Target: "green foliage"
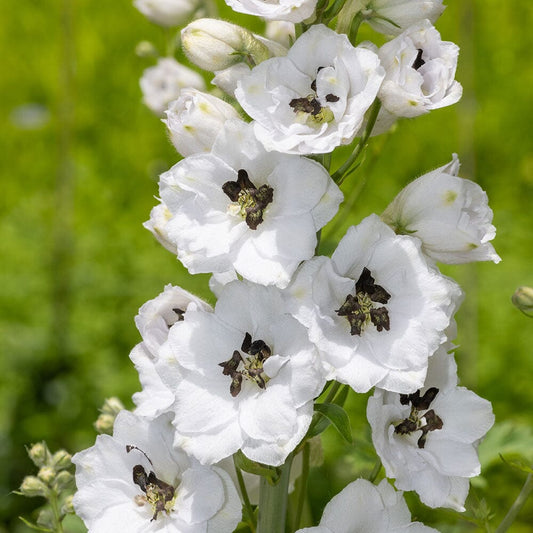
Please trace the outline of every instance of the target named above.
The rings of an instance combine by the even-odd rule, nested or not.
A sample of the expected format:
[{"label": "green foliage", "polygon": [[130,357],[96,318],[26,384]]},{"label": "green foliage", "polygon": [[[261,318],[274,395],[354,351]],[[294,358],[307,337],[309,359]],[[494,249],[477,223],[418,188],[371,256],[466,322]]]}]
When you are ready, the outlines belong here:
[{"label": "green foliage", "polygon": [[[139,383],[128,353],[140,339],[132,320],[141,304],[157,295],[167,283],[178,284],[213,301],[207,287],[207,276],[191,276],[141,227],[155,201],[158,174],[178,161],[158,119],[142,106],[138,78],[153,60],[134,56],[134,49],[139,40],[151,40],[162,50],[166,44],[162,32],[136,12],[129,0],[108,2],[28,0],[22,3],[3,2],[0,7],[3,72],[0,78],[2,130],[0,142],[2,261],[1,282],[0,435],[0,531],[29,532],[16,516],[30,516],[34,501],[9,494],[31,470],[23,445],[45,439],[54,449],[61,447],[73,452],[92,445],[96,435],[92,425],[104,398],[117,395],[128,408]],[[533,402],[533,324],[512,306],[509,299],[519,285],[533,285],[532,209],[533,201],[533,158],[530,142],[530,107],[533,66],[527,59],[533,46],[532,22],[533,4],[528,0],[447,0],[448,8],[436,25],[444,38],[461,44],[458,78],[466,89],[459,105],[400,123],[394,133],[372,139],[361,166],[342,184],[350,214],[341,215],[324,231],[321,253],[330,253],[348,227],[373,211],[380,213],[402,187],[415,176],[450,161],[452,152],[460,153],[463,177],[474,179],[488,192],[499,234],[494,243],[503,263],[460,266],[442,269],[461,283],[467,296],[459,317],[458,365],[463,384],[492,401],[498,422],[481,449],[485,483],[477,482],[471,493],[467,518],[457,526],[456,514],[425,509],[412,494],[407,495],[414,517],[443,531],[473,531],[470,521],[493,513],[498,524],[520,490],[524,475],[504,464],[498,457],[531,452],[531,406]],[[325,432],[325,464],[310,471],[311,497],[308,514],[317,520],[326,502],[357,475],[369,476],[376,463],[365,418],[366,395],[350,394],[346,405],[356,443],[347,445],[332,429]],[[514,533],[526,533],[533,522],[533,505],[529,501],[513,527]],[[223,5],[221,15],[260,31],[263,24],[256,18],[235,15]],[[84,531],[77,518],[67,519],[67,531]],[[376,38],[367,27],[361,26],[361,37]],[[331,169],[347,154],[342,148]]]}]

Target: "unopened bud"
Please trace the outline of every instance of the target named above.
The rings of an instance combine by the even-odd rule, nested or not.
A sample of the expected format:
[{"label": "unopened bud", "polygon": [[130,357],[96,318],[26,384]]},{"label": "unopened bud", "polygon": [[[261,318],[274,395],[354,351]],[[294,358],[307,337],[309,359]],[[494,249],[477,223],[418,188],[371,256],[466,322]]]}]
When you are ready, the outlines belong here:
[{"label": "unopened bud", "polygon": [[46,485],[42,480],[35,476],[26,476],[23,481],[20,487],[20,492],[25,496],[30,497],[41,496],[45,497],[47,494],[49,489]]},{"label": "unopened bud", "polygon": [[48,485],[54,480],[56,476],[56,472],[54,468],[50,466],[45,466],[41,467],[38,473],[38,478]]},{"label": "unopened bud", "polygon": [[64,450],[60,450],[52,455],[52,465],[58,470],[63,470],[69,468],[71,465],[71,454],[70,454]]},{"label": "unopened bud", "polygon": [[63,470],[57,474],[54,485],[54,488],[59,492],[69,487],[73,486],[74,477],[69,471]]},{"label": "unopened bud", "polygon": [[136,45],[135,50],[136,55],[140,57],[145,58],[158,57],[159,55],[158,51],[154,44],[149,41],[143,40],[145,41],[141,41]]},{"label": "unopened bud", "polygon": [[112,435],[115,417],[114,415],[101,413],[98,418],[94,424],[96,431],[101,434],[105,434]]},{"label": "unopened bud", "polygon": [[74,509],[72,501],[73,501],[73,495],[68,495],[65,499],[60,509],[61,514],[65,515],[68,514],[72,514],[75,512]]},{"label": "unopened bud", "polygon": [[100,410],[102,413],[111,414],[116,416],[119,412],[125,409],[123,404],[118,397],[111,397],[106,399],[101,409]]},{"label": "unopened bud", "polygon": [[237,25],[215,19],[204,18],[192,22],[182,30],[181,35],[183,49],[191,62],[208,71],[219,71],[241,62],[245,62],[250,66],[254,66],[269,58],[271,54],[265,44],[255,38],[251,32]]},{"label": "unopened bud", "polygon": [[512,297],[512,303],[521,311],[528,316],[533,317],[533,288],[527,286],[523,286],[518,288],[515,292]]},{"label": "unopened bud", "polygon": [[41,442],[32,445],[28,450],[28,454],[33,463],[39,467],[46,465],[50,458],[50,452],[45,442]]}]

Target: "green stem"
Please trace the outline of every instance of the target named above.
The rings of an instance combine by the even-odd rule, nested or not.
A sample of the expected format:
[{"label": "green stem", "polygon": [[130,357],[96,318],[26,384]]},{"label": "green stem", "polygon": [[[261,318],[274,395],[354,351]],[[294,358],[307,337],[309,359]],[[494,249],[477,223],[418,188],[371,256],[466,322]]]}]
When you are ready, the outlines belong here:
[{"label": "green stem", "polygon": [[307,486],[310,464],[310,447],[309,442],[306,442],[302,451],[302,473],[299,480],[299,486],[297,503],[296,514],[294,518],[293,530],[296,531],[300,528],[300,524],[307,492]]},{"label": "green stem", "polygon": [[368,140],[374,127],[377,117],[381,108],[381,102],[376,98],[370,109],[367,123],[364,132],[352,153],[345,162],[332,176],[333,180],[340,185],[349,174],[353,166],[365,148]]},{"label": "green stem", "polygon": [[51,490],[48,499],[51,508],[53,513],[53,517],[54,521],[53,528],[54,533],[63,533],[62,519],[60,511],[58,505],[58,498],[57,493],[53,490]]},{"label": "green stem", "polygon": [[328,394],[323,403],[332,403],[333,400],[340,388],[341,388],[342,384],[338,382],[335,382],[329,391]]},{"label": "green stem", "polygon": [[244,505],[244,512],[246,516],[246,522],[250,528],[251,532],[255,533],[256,529],[255,519],[253,510],[247,491],[243,477],[241,469],[238,467],[234,455],[233,459],[238,482]]},{"label": "green stem", "polygon": [[266,478],[262,477],[260,483],[259,511],[258,520],[258,533],[285,533],[285,528],[290,471],[293,458],[291,454],[280,468],[281,472],[281,476],[279,480],[276,484],[271,484]]},{"label": "green stem", "polygon": [[374,468],[369,477],[368,479],[372,484],[376,480],[381,470],[382,466],[382,462],[378,459],[374,467]]},{"label": "green stem", "polygon": [[343,33],[348,35],[353,45],[354,42],[351,39],[353,35],[357,36],[357,30],[363,20],[363,16],[360,10],[360,6],[358,0],[348,0],[346,2],[338,14],[336,29],[336,33]]},{"label": "green stem", "polygon": [[503,533],[507,531],[510,527],[516,518],[520,511],[524,505],[527,499],[533,490],[533,474],[529,474],[527,477],[525,482],[520,493],[511,507],[503,520],[494,533]]}]

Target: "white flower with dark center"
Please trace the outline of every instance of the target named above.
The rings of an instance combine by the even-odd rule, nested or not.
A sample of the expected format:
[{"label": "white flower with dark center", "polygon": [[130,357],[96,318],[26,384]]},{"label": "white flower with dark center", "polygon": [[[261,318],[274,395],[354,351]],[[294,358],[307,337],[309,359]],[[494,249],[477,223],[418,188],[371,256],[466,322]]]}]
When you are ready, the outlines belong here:
[{"label": "white flower with dark center", "polygon": [[429,19],[433,24],[437,20],[444,10],[443,0],[361,0],[363,4],[362,10],[362,14],[368,22],[376,31],[390,35],[397,35],[408,28],[424,19]]},{"label": "white flower with dark center", "polygon": [[397,235],[375,215],[371,215],[355,227],[350,228],[331,257],[316,257],[302,265],[288,289],[288,304],[296,318],[309,329],[309,338],[319,348],[327,377],[348,384],[358,392],[365,392],[374,386],[401,393],[412,393],[423,385],[429,358],[446,338],[445,331],[461,298],[461,292],[457,284],[442,275],[429,264],[420,250],[420,242],[410,237]]},{"label": "white flower with dark center", "polygon": [[253,68],[250,74],[241,79],[235,92],[235,96],[245,111],[256,121],[255,133],[266,149],[295,154],[325,153],[342,144],[350,144],[363,122],[364,114],[374,101],[384,76],[384,71],[377,56],[373,51],[360,47],[353,47],[346,36],[337,33],[322,24],[313,26],[296,41],[285,57],[272,58]]},{"label": "white flower with dark center", "polygon": [[309,427],[313,412],[313,399],[319,395],[325,383],[315,348],[308,340],[305,328],[285,311],[280,290],[235,280],[224,287],[213,313],[188,309],[186,321],[176,323],[170,330],[168,342],[162,347],[156,368],[166,385],[174,392],[176,400],[173,407],[176,432],[175,444],[185,450],[203,463],[215,463],[241,449],[248,458],[270,465],[279,466],[301,440]]},{"label": "white flower with dark center", "polygon": [[159,59],[157,65],[147,68],[144,72],[140,80],[140,85],[143,95],[143,101],[149,109],[158,115],[162,115],[170,102],[178,98],[182,89],[188,87],[195,88],[202,91],[205,87],[204,79],[196,72],[182,65],[172,58],[166,57]]},{"label": "white flower with dark center", "polygon": [[382,46],[378,53],[382,64],[386,71],[386,76],[380,89],[379,96],[384,108],[393,114],[402,117],[415,117],[433,110],[454,104],[462,97],[462,86],[455,79],[459,47],[454,43],[441,40],[439,33],[427,19],[413,26],[397,37]]},{"label": "white flower with dark center", "polygon": [[382,480],[377,486],[364,479],[358,479],[347,486],[326,505],[319,526],[301,529],[296,533],[439,533],[435,530],[418,522],[411,522],[411,515],[401,492],[396,492],[386,480]]},{"label": "white flower with dark center", "polygon": [[343,195],[321,165],[307,158],[266,152],[253,135],[253,126],[240,121],[227,121],[210,154],[198,154],[182,160],[160,178],[160,196],[162,202],[173,215],[166,225],[166,237],[177,246],[179,259],[191,273],[221,273],[234,270],[246,279],[266,285],[286,286],[300,262],[313,256],[316,243],[316,232],[334,216]]},{"label": "white flower with dark center", "polygon": [[417,491],[422,502],[431,507],[447,507],[464,512],[464,504],[469,488],[469,478],[480,474],[480,466],[477,454],[477,446],[494,422],[491,404],[465,388],[457,386],[456,368],[453,355],[448,353],[444,345],[430,359],[428,374],[424,387],[411,394],[397,394],[378,389],[368,401],[367,416],[372,429],[372,440],[385,468],[387,477],[394,478],[397,489]]},{"label": "white flower with dark center", "polygon": [[185,22],[193,13],[200,3],[196,0],[134,0],[134,6],[151,21],[159,25],[166,27],[178,26]]},{"label": "white flower with dark center", "polygon": [[167,118],[163,121],[166,125],[172,142],[177,151],[184,157],[198,153],[203,153],[211,151],[215,139],[226,120],[240,118],[238,112],[228,103],[212,95],[193,89],[184,89],[177,100],[171,103],[166,112]]},{"label": "white flower with dark center", "polygon": [[172,445],[173,429],[168,416],[163,416],[151,421],[123,410],[116,418],[113,436],[99,435],[94,446],[75,455],[72,460],[76,467],[76,482],[78,490],[73,499],[74,508],[91,533],[189,533],[199,531],[210,533],[232,533],[241,519],[241,502],[229,474],[220,468],[202,466]]},{"label": "white flower with dark center", "polygon": [[139,309],[139,313],[135,318],[136,325],[143,339],[130,353],[130,358],[137,369],[142,387],[142,391],[133,395],[133,401],[137,406],[136,411],[139,415],[154,417],[168,411],[174,400],[173,394],[164,384],[155,369],[155,365],[161,345],[165,343],[168,337],[169,329],[174,323],[184,320],[189,306],[206,311],[213,310],[207,303],[183,289],[169,284],[165,286],[164,291],[155,298],[147,302]]},{"label": "white flower with dark center", "polygon": [[287,21],[295,23],[301,22],[313,15],[316,6],[317,0],[272,0],[267,2],[259,0],[226,0],[226,2],[231,8],[237,12],[258,16],[266,20]]},{"label": "white flower with dark center", "polygon": [[469,180],[457,176],[460,164],[455,153],[451,162],[416,179],[404,188],[382,214],[382,219],[394,229],[397,233],[411,235],[422,240],[422,250],[434,260],[450,264],[464,263],[474,261],[493,261],[497,263],[501,260],[490,242],[495,236],[496,231],[492,223],[493,213],[488,204],[487,195],[479,185]]}]

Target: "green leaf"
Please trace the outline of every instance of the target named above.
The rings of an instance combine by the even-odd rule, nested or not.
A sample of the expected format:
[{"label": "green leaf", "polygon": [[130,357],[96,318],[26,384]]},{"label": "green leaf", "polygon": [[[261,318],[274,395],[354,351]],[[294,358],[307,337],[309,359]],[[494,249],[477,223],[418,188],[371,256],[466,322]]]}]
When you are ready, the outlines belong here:
[{"label": "green leaf", "polygon": [[529,474],[533,474],[533,469],[530,465],[525,458],[521,457],[514,459],[507,459],[502,455],[500,453],[500,457],[503,462],[512,468]]},{"label": "green leaf", "polygon": [[240,470],[267,478],[271,483],[275,484],[279,480],[280,474],[279,469],[253,461],[248,458],[240,450],[234,454],[234,458],[235,464]]},{"label": "green leaf", "polygon": [[53,530],[44,528],[32,523],[21,516],[19,516],[19,518],[25,525],[34,530],[46,532],[53,533]]},{"label": "green leaf", "polygon": [[337,430],[346,441],[351,444],[352,442],[351,428],[348,415],[344,409],[337,404],[321,403],[319,404],[315,404],[314,411],[319,413],[329,421]]}]

